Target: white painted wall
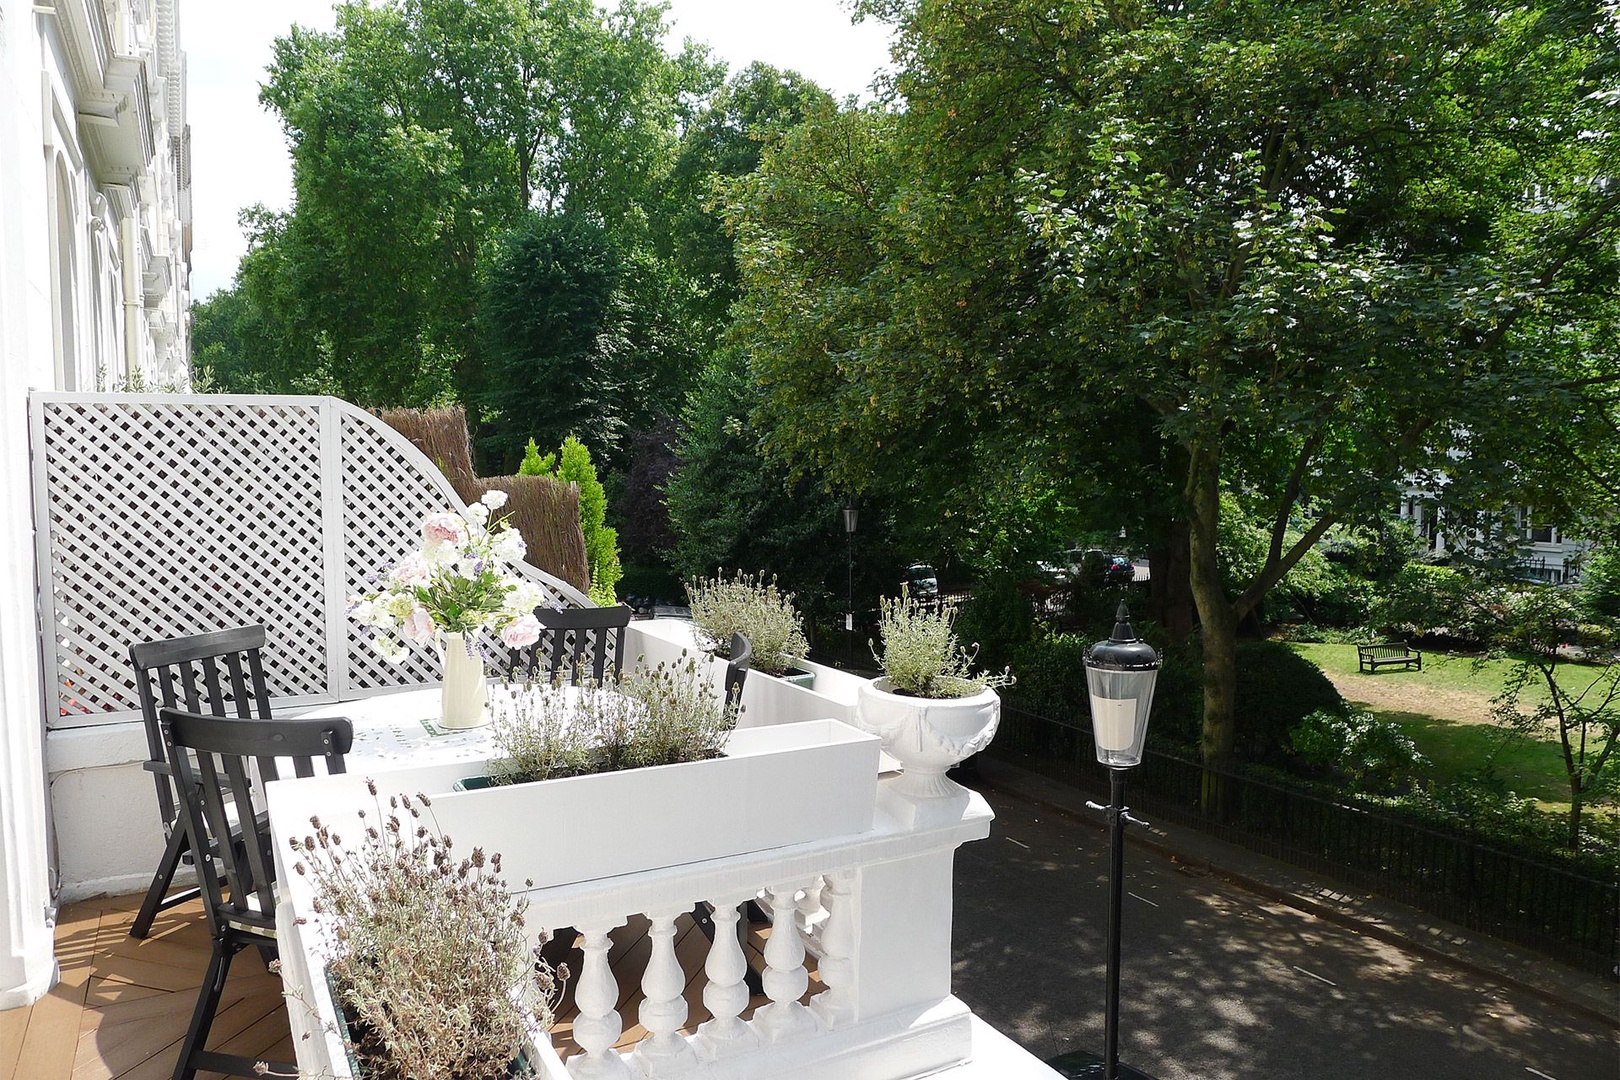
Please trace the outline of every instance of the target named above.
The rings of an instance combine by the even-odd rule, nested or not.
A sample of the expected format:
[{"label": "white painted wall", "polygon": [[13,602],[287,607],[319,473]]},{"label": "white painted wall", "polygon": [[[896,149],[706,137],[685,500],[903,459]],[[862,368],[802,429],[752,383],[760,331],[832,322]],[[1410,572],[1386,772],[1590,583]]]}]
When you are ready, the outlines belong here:
[{"label": "white painted wall", "polygon": [[[121,858],[146,869],[99,874],[111,891],[142,886],[158,854],[149,842],[160,833],[149,782],[114,730],[45,742],[39,632],[35,612],[33,512],[28,442],[28,395],[33,390],[97,388],[97,379],[189,382],[189,238],[185,112],[176,0],[95,0],[37,8],[28,0],[0,0],[0,1009],[29,1004],[47,989],[55,977],[46,757],[50,758],[55,801],[81,804],[86,812],[69,822],[70,835],[94,834]],[[114,148],[89,114],[130,118],[138,96],[124,90],[132,64],[143,72],[151,153],[140,138]],[[150,267],[136,241],[143,221],[162,242],[145,250],[169,256],[167,289],[142,290],[142,276]],[[118,85],[104,61],[122,55],[125,83]],[[98,880],[96,865],[64,867],[87,882]]]}]

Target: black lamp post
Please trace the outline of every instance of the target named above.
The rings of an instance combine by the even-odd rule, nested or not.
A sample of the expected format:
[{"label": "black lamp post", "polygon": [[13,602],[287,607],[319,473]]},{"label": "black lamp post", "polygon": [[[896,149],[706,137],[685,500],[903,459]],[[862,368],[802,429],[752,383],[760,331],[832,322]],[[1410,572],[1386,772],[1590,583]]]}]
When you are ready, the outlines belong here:
[{"label": "black lamp post", "polygon": [[[1088,806],[1105,811],[1109,825],[1111,857],[1103,1077],[1115,1080],[1121,1075],[1118,1057],[1119,981],[1120,967],[1124,832],[1126,821],[1146,824],[1130,815],[1124,801],[1126,770],[1140,764],[1160,659],[1153,649],[1135,634],[1126,603],[1120,603],[1111,638],[1092,645],[1084,655],[1097,761],[1109,767],[1111,803],[1106,807],[1090,802]],[[1128,1076],[1141,1076],[1133,1070],[1125,1069]]]},{"label": "black lamp post", "polygon": [[849,661],[852,665],[855,661],[855,627],[853,593],[854,540],[858,522],[858,507],[853,496],[850,496],[841,510],[848,543],[848,562],[846,626]]}]

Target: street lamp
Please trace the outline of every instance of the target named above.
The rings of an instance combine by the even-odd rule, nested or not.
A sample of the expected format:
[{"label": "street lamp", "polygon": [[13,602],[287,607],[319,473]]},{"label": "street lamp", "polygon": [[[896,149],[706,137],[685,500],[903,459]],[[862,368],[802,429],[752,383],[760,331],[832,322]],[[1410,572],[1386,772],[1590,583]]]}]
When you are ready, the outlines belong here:
[{"label": "street lamp", "polygon": [[850,495],[842,509],[842,516],[848,543],[848,564],[846,626],[849,658],[852,665],[855,657],[853,582],[854,552],[854,538],[858,522],[858,508],[854,496]]},{"label": "street lamp", "polygon": [[[1110,638],[1090,646],[1084,657],[1097,761],[1109,767],[1111,800],[1107,808],[1090,801],[1087,806],[1105,811],[1109,825],[1111,858],[1103,1074],[1105,1080],[1118,1080],[1121,1074],[1118,1059],[1119,979],[1120,970],[1124,832],[1126,821],[1147,824],[1130,816],[1124,802],[1126,770],[1141,762],[1160,658],[1133,630],[1127,605],[1121,601]],[[1142,1075],[1126,1068],[1127,1076]]]}]

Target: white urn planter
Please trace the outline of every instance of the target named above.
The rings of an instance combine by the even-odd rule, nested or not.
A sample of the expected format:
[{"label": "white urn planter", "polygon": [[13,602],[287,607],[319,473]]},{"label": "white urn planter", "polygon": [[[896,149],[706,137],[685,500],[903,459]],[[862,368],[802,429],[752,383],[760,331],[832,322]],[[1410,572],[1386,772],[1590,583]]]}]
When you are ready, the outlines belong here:
[{"label": "white urn planter", "polygon": [[970,697],[933,699],[895,693],[887,676],[860,685],[856,709],[858,726],[880,737],[884,749],[905,767],[901,776],[889,782],[889,790],[919,804],[965,797],[967,791],[944,775],[949,768],[989,745],[999,725],[1000,701],[995,691],[988,688]]},{"label": "white urn planter", "polygon": [[442,632],[437,641],[443,672],[441,707],[441,726],[446,729],[459,730],[480,727],[489,722],[487,704],[487,687],[483,658],[476,646],[469,652],[463,634],[455,632]]}]

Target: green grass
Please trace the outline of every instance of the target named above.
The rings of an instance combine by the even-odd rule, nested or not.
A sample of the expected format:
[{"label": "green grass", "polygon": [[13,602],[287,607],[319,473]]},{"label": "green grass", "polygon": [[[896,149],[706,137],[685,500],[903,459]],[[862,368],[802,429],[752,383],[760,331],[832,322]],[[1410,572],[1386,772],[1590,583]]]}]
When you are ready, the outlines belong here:
[{"label": "green grass", "polygon": [[[1296,643],[1290,646],[1318,665],[1338,683],[1346,697],[1355,699],[1354,689],[1346,689],[1340,677],[1388,686],[1390,680],[1398,679],[1404,684],[1476,695],[1485,703],[1501,691],[1515,664],[1508,659],[1490,659],[1477,666],[1474,656],[1424,652],[1422,670],[1386,668],[1375,673],[1360,673],[1356,645]],[[1543,685],[1538,682],[1526,688],[1523,704],[1530,706],[1546,700],[1547,695]]]},{"label": "green grass", "polygon": [[1450,721],[1414,712],[1376,710],[1377,716],[1397,723],[1431,764],[1433,779],[1443,782],[1478,773],[1488,766],[1507,789],[1521,796],[1568,810],[1569,792],[1560,750],[1556,742],[1525,739],[1497,726]]}]

